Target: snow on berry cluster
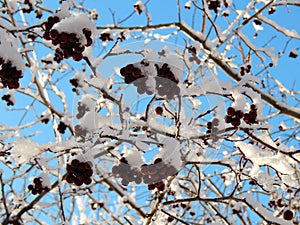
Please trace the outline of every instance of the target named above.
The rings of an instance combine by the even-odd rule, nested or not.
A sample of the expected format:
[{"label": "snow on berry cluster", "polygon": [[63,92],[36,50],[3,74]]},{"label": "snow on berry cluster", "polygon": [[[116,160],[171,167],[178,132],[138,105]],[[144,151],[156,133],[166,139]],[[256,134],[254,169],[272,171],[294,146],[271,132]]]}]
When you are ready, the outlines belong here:
[{"label": "snow on berry cluster", "polygon": [[46,177],[45,174],[42,174],[42,175],[33,179],[33,184],[28,185],[28,189],[33,195],[40,194],[44,192],[46,192],[50,191],[50,181],[47,175]]},{"label": "snow on berry cluster", "polygon": [[225,123],[231,123],[232,126],[237,127],[241,124],[241,121],[239,120],[243,119],[245,123],[250,124],[258,123],[257,118],[257,109],[255,104],[251,104],[249,112],[248,112],[245,113],[240,110],[236,110],[232,107],[228,107],[226,111],[226,115],[224,119],[225,121]]},{"label": "snow on berry cluster", "polygon": [[138,14],[139,16],[145,9],[145,5],[141,2],[143,1],[137,1],[133,6],[136,11]]},{"label": "snow on berry cluster", "polygon": [[251,65],[247,64],[249,65],[243,66],[241,66],[240,69],[240,75],[243,76],[248,73],[249,73],[251,69]]},{"label": "snow on berry cluster", "polygon": [[217,13],[219,8],[221,7],[221,3],[220,0],[206,0],[207,4],[208,4],[208,8],[211,10],[214,10],[215,13]]},{"label": "snow on berry cluster", "polygon": [[29,0],[24,0],[24,4],[27,6],[21,10],[25,13],[29,13],[33,11],[34,10],[33,5],[34,4],[33,1]]},{"label": "snow on berry cluster", "polygon": [[54,59],[58,64],[63,58],[67,59],[71,57],[76,61],[80,61],[83,57],[83,53],[86,47],[91,46],[93,42],[92,35],[96,30],[95,26],[89,19],[85,14],[79,14],[72,17],[61,19],[57,16],[50,16],[47,21],[44,25],[45,32],[43,36],[44,39],[51,41],[54,46],[58,46],[55,51],[55,55]]},{"label": "snow on berry cluster", "polygon": [[0,46],[0,83],[1,81],[3,87],[6,87],[10,89],[17,89],[19,86],[19,79],[23,77],[24,69],[24,63],[23,63],[21,54],[18,51],[18,46],[17,41],[15,37],[7,33],[4,29],[0,28],[0,41],[1,39]]},{"label": "snow on berry cluster", "polygon": [[64,122],[60,121],[57,127],[57,131],[62,134],[64,134],[67,127],[67,126]]},{"label": "snow on berry cluster", "polygon": [[[172,99],[176,96],[180,94],[180,89],[178,86],[179,81],[172,71],[170,65],[166,63],[158,63],[154,64],[155,68],[155,74],[151,74],[151,69],[148,70],[148,67],[151,67],[150,63],[144,60],[139,63],[131,64],[126,65],[120,69],[120,73],[124,78],[125,84],[129,84],[133,83],[137,88],[137,93],[142,94],[147,93],[145,94],[151,95],[155,90],[160,96],[164,97],[164,96],[168,99]],[[152,87],[155,86],[155,88]]]},{"label": "snow on berry cluster", "polygon": [[114,39],[112,32],[111,34],[111,30],[109,29],[110,28],[106,29],[101,33],[99,39],[100,37],[100,40],[104,42],[107,41],[113,41],[113,37]]}]

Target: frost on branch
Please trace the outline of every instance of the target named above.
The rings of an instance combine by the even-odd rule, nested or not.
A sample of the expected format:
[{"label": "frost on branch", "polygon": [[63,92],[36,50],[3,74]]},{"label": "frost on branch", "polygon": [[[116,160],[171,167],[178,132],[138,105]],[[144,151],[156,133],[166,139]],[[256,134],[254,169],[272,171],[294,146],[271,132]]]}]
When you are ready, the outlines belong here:
[{"label": "frost on branch", "polygon": [[15,162],[19,165],[25,164],[30,162],[34,157],[39,155],[42,151],[42,150],[39,144],[30,140],[26,139],[17,139],[13,142],[13,146],[11,152],[12,152],[12,156]]}]

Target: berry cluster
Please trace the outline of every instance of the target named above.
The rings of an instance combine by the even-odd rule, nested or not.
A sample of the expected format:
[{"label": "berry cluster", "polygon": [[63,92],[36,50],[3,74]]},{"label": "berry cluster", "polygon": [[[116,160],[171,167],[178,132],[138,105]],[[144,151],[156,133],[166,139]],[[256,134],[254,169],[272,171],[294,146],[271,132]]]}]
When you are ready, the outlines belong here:
[{"label": "berry cluster", "polygon": [[197,51],[195,47],[194,46],[190,46],[186,49],[188,49],[188,52],[194,55],[197,55]]},{"label": "berry cluster", "polygon": [[[184,203],[179,203],[181,204],[176,203],[178,204],[173,204],[172,207],[173,209],[180,208],[178,209],[182,208],[182,209],[186,211],[184,212],[190,212],[188,213],[192,216],[195,216],[195,212],[191,210],[191,206]],[[168,222],[172,222],[174,219],[174,217],[170,217],[170,215],[167,219]]]},{"label": "berry cluster", "polygon": [[33,195],[40,194],[43,192],[48,192],[50,189],[47,187],[43,187],[42,182],[42,181],[41,177],[37,177],[39,178],[34,178],[33,182],[34,184],[35,185],[30,184],[29,186],[28,184],[28,189]]},{"label": "berry cluster", "polygon": [[222,7],[221,6],[221,2],[218,0],[206,0],[206,1],[208,4],[208,9],[213,10],[214,10],[215,14],[216,13],[218,12],[218,8]]},{"label": "berry cluster", "polygon": [[272,206],[276,207],[277,206],[281,208],[282,207],[286,206],[286,204],[285,204],[283,199],[281,198],[277,199],[276,201],[274,200],[269,201],[268,205],[271,207],[274,207]]},{"label": "berry cluster", "polygon": [[10,61],[5,61],[1,56],[0,58],[0,67],[1,65],[0,74],[0,78],[1,82],[4,87],[8,87],[10,89],[17,89],[19,86],[19,79],[22,78],[22,71],[18,70],[15,66],[14,67]]},{"label": "berry cluster", "polygon": [[45,124],[47,124],[49,122],[49,118],[44,116],[45,115],[41,115],[41,122]]},{"label": "berry cluster", "polygon": [[119,161],[120,162],[119,165],[116,165],[112,167],[112,172],[113,174],[122,178],[122,182],[121,180],[122,185],[127,186],[129,183],[134,181],[135,183],[140,184],[142,180],[141,177],[140,171],[136,169],[132,169],[128,163],[127,159],[125,157],[121,157]]},{"label": "berry cluster", "polygon": [[31,2],[29,1],[31,0],[24,0],[24,4],[28,5],[27,6],[27,8],[23,8],[22,11],[24,13],[31,13],[29,12],[33,11],[33,6]]},{"label": "berry cluster", "polygon": [[[174,96],[179,94],[180,90],[178,86],[176,85],[180,82],[176,78],[174,74],[170,69],[169,65],[166,63],[164,63],[161,68],[156,64],[155,64],[157,72],[157,76],[155,78],[156,85],[156,89],[159,95],[164,96],[168,99],[170,99],[174,98]],[[129,84],[133,83],[137,88],[137,93],[141,94],[145,93],[149,95],[153,94],[153,92],[145,83],[146,79],[139,79],[145,77],[142,73],[141,69],[140,69],[136,67],[132,64],[129,64],[122,68],[121,67],[120,73],[124,78],[125,84]],[[146,67],[150,64],[146,61],[142,61],[141,64]]]},{"label": "berry cluster", "polygon": [[118,39],[119,40],[122,42],[126,40],[126,36],[125,36],[124,32],[120,32]]},{"label": "berry cluster", "polygon": [[80,84],[79,85],[79,80],[77,78],[73,78],[69,80],[69,81],[73,87],[72,90],[73,92],[77,93],[78,91],[78,89],[76,88],[81,87],[83,86]]},{"label": "berry cluster", "polygon": [[66,171],[67,169],[67,173],[66,180],[69,184],[73,184],[73,183],[78,186],[80,186],[84,184],[88,185],[91,184],[92,180],[91,178],[93,174],[93,172],[92,168],[89,163],[90,162],[81,162],[77,159],[73,159],[71,162],[71,164],[67,164]]},{"label": "berry cluster", "polygon": [[140,167],[140,171],[142,175],[143,182],[148,185],[148,190],[152,190],[156,188],[157,190],[162,191],[164,190],[164,184],[162,180],[177,173],[177,171],[175,167],[164,163],[161,158],[156,158],[152,164],[144,164]]},{"label": "berry cluster", "polygon": [[143,7],[141,7],[141,5],[137,3],[138,4],[134,4],[133,6],[136,11],[139,15],[143,12]]},{"label": "berry cluster", "polygon": [[256,19],[254,19],[253,22],[257,25],[262,25],[262,22],[260,20]]},{"label": "berry cluster", "polygon": [[35,40],[37,37],[35,34],[31,33],[27,35],[27,38],[31,39],[32,41],[36,41]]},{"label": "berry cluster", "polygon": [[126,84],[129,84],[140,78],[144,77],[145,76],[141,74],[141,70],[133,65],[134,64],[129,64],[122,68],[121,68],[120,72],[123,77]]},{"label": "berry cluster", "polygon": [[89,111],[89,109],[86,104],[81,104],[83,103],[79,102],[77,108],[78,113],[76,114],[76,118],[78,119],[82,118],[87,111]]},{"label": "berry cluster", "polygon": [[246,65],[246,67],[242,66],[240,68],[240,75],[243,76],[247,73],[249,73],[251,69],[251,65]]},{"label": "berry cluster", "polygon": [[227,1],[225,0],[223,0],[223,3],[226,8],[228,8],[229,5]]},{"label": "berry cluster", "polygon": [[43,15],[43,11],[39,9],[37,9],[34,11],[36,15],[36,18],[41,19]]},{"label": "berry cluster", "polygon": [[113,41],[113,37],[112,37],[111,33],[107,32],[104,32],[100,34],[100,40],[105,42],[106,41]]},{"label": "berry cluster", "polygon": [[51,40],[50,33],[50,31],[54,25],[60,21],[59,17],[55,16],[52,17],[51,15],[44,24],[44,28],[45,32],[44,31],[43,38],[46,40]]},{"label": "berry cluster", "polygon": [[[166,96],[167,99],[172,99],[174,96],[179,94],[180,90],[178,86],[176,85],[179,83],[178,79],[176,79],[174,74],[167,63],[164,63],[160,69],[156,63],[157,75],[157,76],[165,79],[156,79],[157,88],[158,94],[162,96]],[[173,82],[168,82],[171,81]]]},{"label": "berry cluster", "polygon": [[297,58],[298,56],[298,54],[296,50],[294,49],[289,52],[289,57],[293,58]]},{"label": "berry cluster", "polygon": [[272,14],[275,13],[276,9],[275,7],[271,7],[270,9],[269,7],[268,14]]},{"label": "berry cluster", "polygon": [[[83,137],[87,136],[88,131],[87,129],[83,127],[78,124],[74,127],[74,133],[76,137],[78,137],[85,138]],[[77,141],[79,141],[78,139]]]},{"label": "berry cluster", "polygon": [[86,44],[82,45],[79,38],[76,33],[59,32],[58,30],[51,28],[53,27],[55,23],[59,22],[59,18],[56,16],[52,17],[49,17],[47,22],[45,24],[45,32],[43,36],[45,40],[51,40],[53,45],[57,45],[60,46],[56,49],[55,54],[54,60],[58,63],[60,63],[63,58],[67,59],[71,57],[76,61],[80,61],[83,57],[83,52],[85,48],[91,46],[93,41],[92,40],[91,36],[92,32],[88,29],[84,28],[82,32],[86,39]]},{"label": "berry cluster", "polygon": [[226,113],[227,113],[224,119],[226,123],[231,123],[232,126],[237,127],[241,124],[241,121],[239,120],[243,119],[245,123],[249,124],[258,123],[256,119],[257,119],[257,109],[255,104],[252,104],[250,107],[250,111],[246,113],[244,113],[240,110],[236,110],[232,107],[227,108]]},{"label": "berry cluster", "polygon": [[91,205],[90,206],[92,210],[96,210],[96,208],[101,208],[105,205],[104,204],[103,202],[97,202],[99,203],[93,202],[89,204]]},{"label": "berry cluster", "polygon": [[97,11],[94,9],[90,11],[89,10],[89,14],[92,20],[98,20],[99,15]]},{"label": "berry cluster", "polygon": [[61,121],[60,121],[59,125],[58,123],[57,131],[62,134],[64,134],[67,127],[65,123]]},{"label": "berry cluster", "polygon": [[255,104],[252,104],[250,107],[250,111],[248,113],[244,113],[243,118],[244,121],[248,124],[258,123],[257,120],[257,109]]},{"label": "berry cluster", "polygon": [[187,51],[193,55],[189,57],[189,61],[191,62],[195,62],[196,64],[200,64],[201,62],[199,58],[197,56],[197,51],[195,47],[194,46],[190,46],[186,48],[189,50]]},{"label": "berry cluster", "polygon": [[168,79],[172,81],[177,84],[180,82],[176,79],[174,74],[170,69],[169,65],[166,63],[164,63],[160,69],[156,63],[157,75],[159,77],[160,77]]},{"label": "berry cluster", "polygon": [[77,33],[69,33],[63,32],[59,33],[58,31],[54,29],[50,31],[50,37],[54,45],[59,45],[59,48],[56,49],[55,56],[57,58],[53,58],[58,62],[59,62],[64,58],[68,59],[68,58],[72,57],[72,59],[76,61],[81,61],[79,60],[83,59],[83,54],[82,54],[85,49],[85,47],[88,47],[92,45],[91,31],[89,29],[83,28],[82,31],[86,39],[86,44],[84,45],[81,44],[79,39],[76,34]]},{"label": "berry cluster", "polygon": [[153,184],[152,183],[147,185],[148,190],[154,190],[155,188],[159,191],[163,191],[165,187],[165,185],[163,181],[162,180],[158,182]]},{"label": "berry cluster", "polygon": [[244,114],[243,113],[241,110],[236,110],[232,107],[228,107],[226,111],[226,115],[224,119],[225,119],[225,123],[231,123],[232,126],[237,127],[241,124],[241,121],[240,121],[243,117]]},{"label": "berry cluster", "polygon": [[214,133],[218,131],[219,121],[217,118],[215,118],[211,121],[207,122],[206,126],[207,130],[208,128],[207,133]]},{"label": "berry cluster", "polygon": [[7,106],[13,106],[14,104],[14,103],[11,99],[10,100],[11,96],[10,94],[6,94],[4,95],[3,95],[1,99],[4,101],[6,101]]}]

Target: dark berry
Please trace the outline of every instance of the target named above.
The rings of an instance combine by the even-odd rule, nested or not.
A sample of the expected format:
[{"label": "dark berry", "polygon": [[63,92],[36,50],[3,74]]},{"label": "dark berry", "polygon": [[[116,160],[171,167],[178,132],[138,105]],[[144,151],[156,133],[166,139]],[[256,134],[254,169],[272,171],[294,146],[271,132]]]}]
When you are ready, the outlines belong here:
[{"label": "dark berry", "polygon": [[280,200],[279,198],[276,202],[276,205],[279,207],[284,207],[285,205],[283,201],[284,200],[280,198]]},{"label": "dark berry", "polygon": [[162,115],[163,111],[163,108],[160,106],[159,106],[155,108],[155,111],[157,115]]},{"label": "dark berry", "polygon": [[123,184],[121,185],[127,186],[129,183],[129,181],[125,179],[122,179],[121,183]]},{"label": "dark berry", "polygon": [[79,165],[80,161],[77,159],[73,159],[71,163],[71,164],[73,167],[77,167]]},{"label": "dark berry", "polygon": [[66,124],[61,121],[58,126],[57,129],[58,132],[62,134],[64,134],[67,127]]},{"label": "dark berry", "polygon": [[253,22],[257,25],[261,25],[263,23],[259,20],[257,19],[254,19]]},{"label": "dark berry", "polygon": [[56,40],[59,36],[59,34],[57,30],[56,29],[52,29],[50,32],[50,37],[52,40]]},{"label": "dark berry", "polygon": [[257,105],[253,104],[250,106],[250,110],[253,111],[257,110],[256,106]]},{"label": "dark berry", "polygon": [[250,118],[249,113],[245,113],[243,116],[243,120],[247,123],[251,122],[250,121]]},{"label": "dark berry", "polygon": [[137,178],[136,176],[134,180],[136,184],[140,184],[142,182],[142,178],[139,176],[137,176]]},{"label": "dark berry", "polygon": [[226,112],[228,116],[232,117],[235,113],[235,109],[232,107],[228,107],[230,108],[227,108]]},{"label": "dark berry", "polygon": [[124,67],[120,69],[120,74],[124,77],[128,76],[127,75],[126,68]]},{"label": "dark berry", "polygon": [[286,220],[292,220],[294,216],[294,213],[290,210],[289,209],[287,210],[283,213],[283,218]]},{"label": "dark berry", "polygon": [[227,115],[224,117],[225,123],[231,123],[232,117],[231,117]]},{"label": "dark berry", "polygon": [[157,158],[154,160],[154,164],[157,164],[162,162],[162,158]]},{"label": "dark berry", "polygon": [[74,182],[76,186],[81,186],[83,183],[83,181],[78,179],[75,179],[75,182]]},{"label": "dark berry", "polygon": [[155,185],[153,184],[148,184],[148,190],[154,190],[155,189]]},{"label": "dark berry", "polygon": [[241,122],[240,123],[240,119],[236,118],[232,118],[231,123],[232,126],[237,127],[239,126]]},{"label": "dark berry", "polygon": [[219,119],[215,118],[212,120],[212,126],[218,126],[219,124]]},{"label": "dark berry", "polygon": [[249,115],[250,120],[255,120],[257,116],[257,115],[256,111],[251,111],[250,110]]},{"label": "dark berry", "polygon": [[128,162],[126,158],[124,157],[120,158],[119,161],[123,163],[128,164]]},{"label": "dark berry", "polygon": [[240,110],[239,110],[235,112],[235,116],[239,119],[242,119],[243,117],[243,112]]},{"label": "dark berry", "polygon": [[84,34],[86,37],[90,37],[92,33],[91,30],[90,30],[86,28],[85,28],[82,30]]},{"label": "dark berry", "polygon": [[84,183],[85,184],[87,185],[91,184],[92,180],[91,178],[87,177],[85,177],[83,181]]},{"label": "dark berry", "polygon": [[144,174],[148,174],[148,165],[147,164],[143,164],[140,168],[141,173]]}]

